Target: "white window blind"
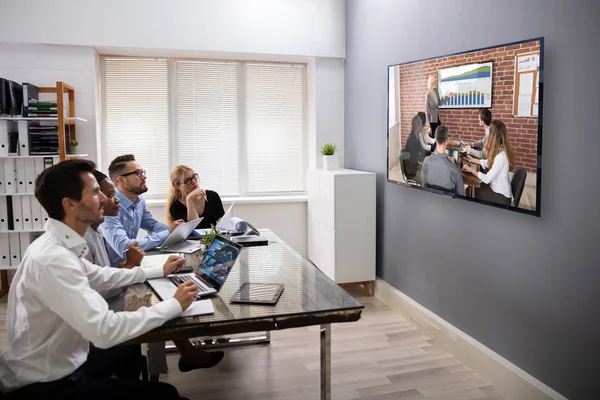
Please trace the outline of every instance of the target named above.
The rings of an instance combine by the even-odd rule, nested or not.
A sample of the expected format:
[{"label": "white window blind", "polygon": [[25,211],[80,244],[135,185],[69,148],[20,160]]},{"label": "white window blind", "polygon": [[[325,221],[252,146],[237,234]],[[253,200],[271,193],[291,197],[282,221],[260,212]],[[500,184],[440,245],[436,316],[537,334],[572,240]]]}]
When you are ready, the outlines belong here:
[{"label": "white window blind", "polygon": [[221,195],[240,195],[240,137],[238,103],[238,86],[239,64],[234,62],[177,61],[176,66],[177,73],[176,120],[176,163],[190,166],[200,175],[200,187],[216,191]]},{"label": "white window blind", "polygon": [[305,69],[303,65],[246,63],[246,119],[245,117],[247,160],[247,193],[304,192],[304,172],[305,168],[304,143],[304,107]]},{"label": "white window blind", "polygon": [[171,169],[178,164],[189,165],[199,173],[201,188],[215,190],[222,196],[298,193],[305,191],[306,152],[305,147],[305,97],[306,73],[304,65],[233,61],[146,59],[118,57],[103,57],[104,76],[103,83],[103,119],[104,145],[103,169],[107,168],[110,161],[119,155],[132,153],[147,172],[149,191],[145,198],[164,198],[170,185],[169,176]]},{"label": "white window blind", "polygon": [[104,106],[105,162],[106,168],[115,157],[125,154],[134,154],[141,167],[147,171],[147,183],[149,190],[145,197],[165,197],[169,186],[170,163],[169,158],[169,111],[168,60],[121,58],[104,58]]}]

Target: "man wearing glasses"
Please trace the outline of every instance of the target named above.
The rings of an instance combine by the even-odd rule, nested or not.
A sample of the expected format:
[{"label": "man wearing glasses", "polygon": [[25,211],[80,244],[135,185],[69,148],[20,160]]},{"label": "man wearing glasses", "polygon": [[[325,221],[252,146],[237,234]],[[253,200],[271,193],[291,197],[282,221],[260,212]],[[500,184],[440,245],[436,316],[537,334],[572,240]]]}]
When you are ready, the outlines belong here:
[{"label": "man wearing glasses", "polygon": [[[106,216],[100,228],[106,242],[110,262],[112,267],[118,267],[126,259],[125,254],[129,247],[135,242],[145,251],[162,245],[174,229],[184,221],[180,219],[175,221],[168,226],[154,219],[141,195],[149,190],[146,185],[146,174],[135,159],[134,155],[129,154],[115,158],[111,163],[108,170],[110,178],[116,186],[115,196],[119,198],[121,206],[117,216]],[[225,354],[221,351],[209,353],[195,347],[187,340],[176,340],[174,342],[180,351],[181,357],[179,364],[179,369],[184,372],[199,368],[210,368],[218,364]],[[164,342],[149,343],[148,351],[149,371],[152,380],[157,380],[159,373],[167,371],[167,366]],[[149,233],[146,237],[137,239],[140,227]]]},{"label": "man wearing glasses", "polygon": [[[117,188],[116,195],[121,202],[121,208],[117,217],[106,217],[100,228],[107,244],[111,266],[116,267],[125,260],[125,254],[131,244],[136,241],[143,250],[149,250],[159,246],[168,238],[170,234],[184,220],[177,220],[168,226],[154,219],[141,195],[148,191],[145,172],[132,154],[116,157],[111,163],[108,170],[111,180],[115,183]],[[140,228],[149,232],[145,238],[136,239]]]}]

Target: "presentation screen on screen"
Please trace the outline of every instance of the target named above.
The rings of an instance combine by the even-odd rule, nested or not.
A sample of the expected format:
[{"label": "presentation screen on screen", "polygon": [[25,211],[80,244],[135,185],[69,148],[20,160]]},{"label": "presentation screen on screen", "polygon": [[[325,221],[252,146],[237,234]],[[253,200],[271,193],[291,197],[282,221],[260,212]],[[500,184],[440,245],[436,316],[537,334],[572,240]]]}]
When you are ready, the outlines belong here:
[{"label": "presentation screen on screen", "polygon": [[448,96],[448,101],[439,108],[490,108],[492,105],[492,84],[493,62],[470,64],[456,67],[441,69],[438,72],[438,88],[440,96],[444,97]]}]

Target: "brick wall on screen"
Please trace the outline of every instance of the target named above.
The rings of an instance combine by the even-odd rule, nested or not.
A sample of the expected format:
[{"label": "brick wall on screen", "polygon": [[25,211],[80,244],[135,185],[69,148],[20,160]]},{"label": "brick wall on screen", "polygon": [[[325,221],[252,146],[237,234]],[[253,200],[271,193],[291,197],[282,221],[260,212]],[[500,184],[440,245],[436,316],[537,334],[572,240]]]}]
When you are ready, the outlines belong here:
[{"label": "brick wall on screen", "polygon": [[[403,147],[410,132],[412,118],[418,111],[425,111],[425,100],[428,76],[432,74],[437,74],[437,69],[459,66],[472,63],[493,62],[492,103],[492,118],[502,120],[507,126],[509,138],[516,154],[516,165],[524,168],[529,172],[536,172],[537,144],[537,129],[538,121],[537,117],[512,117],[515,59],[515,55],[539,50],[539,41],[502,47],[404,65],[399,67],[401,124],[402,128],[401,136]],[[449,126],[451,138],[458,138],[470,142],[478,141],[483,137],[484,132],[478,123],[478,109],[440,109],[442,124]]]}]

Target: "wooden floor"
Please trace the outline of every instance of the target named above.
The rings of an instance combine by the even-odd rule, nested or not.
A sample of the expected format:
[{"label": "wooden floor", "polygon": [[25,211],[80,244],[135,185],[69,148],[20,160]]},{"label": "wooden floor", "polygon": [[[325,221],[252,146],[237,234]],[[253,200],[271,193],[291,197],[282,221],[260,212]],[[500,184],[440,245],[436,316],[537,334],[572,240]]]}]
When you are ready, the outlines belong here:
[{"label": "wooden floor", "polygon": [[[365,297],[361,287],[347,288],[365,307],[361,320],[354,323],[332,325],[332,399],[366,399],[373,400],[396,399],[441,399],[445,400],[502,399],[493,385],[468,368],[418,330],[417,326],[373,297]],[[259,345],[228,349],[225,358],[215,369],[180,373],[177,367],[178,354],[168,354],[169,372],[160,379],[175,384],[182,396],[200,400],[234,399],[247,400],[288,399],[292,400],[309,399],[319,399],[319,327],[311,327],[273,332],[270,345]],[[5,316],[6,312],[6,296],[0,302],[0,346],[6,346]]]}]

